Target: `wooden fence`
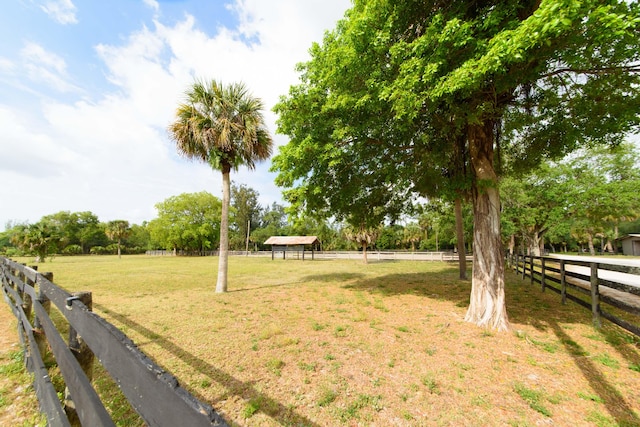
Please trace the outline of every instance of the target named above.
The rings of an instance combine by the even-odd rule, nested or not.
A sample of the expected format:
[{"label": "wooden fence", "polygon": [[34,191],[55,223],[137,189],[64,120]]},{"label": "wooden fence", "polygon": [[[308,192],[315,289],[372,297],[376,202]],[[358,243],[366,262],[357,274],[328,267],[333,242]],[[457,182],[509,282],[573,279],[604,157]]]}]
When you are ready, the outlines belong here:
[{"label": "wooden fence", "polygon": [[[87,292],[70,294],[54,284],[51,273],[38,273],[35,268],[29,268],[0,256],[0,279],[4,297],[18,320],[18,333],[23,347],[25,364],[34,375],[34,386],[41,410],[46,415],[49,426],[115,426],[113,421],[91,383],[95,357],[116,382],[132,406],[149,426],[226,426],[225,421],[210,406],[199,401],[179,385],[177,378],[163,370],[138,349],[134,343],[118,329],[91,311],[91,294]],[[66,388],[64,402],[60,400],[49,376],[48,370],[43,361],[49,348],[63,377]],[[49,315],[52,302],[69,324],[69,340],[65,342]]]},{"label": "wooden fence", "polygon": [[[542,257],[516,255],[508,258],[508,263],[523,280],[528,277],[531,283],[540,283],[542,291],[549,289],[561,295],[563,305],[568,299],[586,308],[591,310],[594,324],[597,328],[601,326],[601,317],[606,319],[640,337],[640,267],[602,262],[571,260],[551,257]],[[609,307],[614,307],[632,315],[633,323],[611,313]],[[587,297],[580,298],[579,293]]]}]

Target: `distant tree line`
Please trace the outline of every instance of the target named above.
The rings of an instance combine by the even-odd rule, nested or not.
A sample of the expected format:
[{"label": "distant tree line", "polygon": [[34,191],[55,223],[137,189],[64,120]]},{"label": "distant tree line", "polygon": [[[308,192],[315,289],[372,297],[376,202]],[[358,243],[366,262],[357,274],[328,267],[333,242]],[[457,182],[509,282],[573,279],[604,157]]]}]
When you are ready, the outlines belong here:
[{"label": "distant tree line", "polygon": [[[505,177],[500,186],[502,205],[502,237],[506,248],[515,252],[538,255],[546,251],[592,253],[617,251],[617,237],[640,232],[640,155],[634,144],[624,143],[614,148],[595,148],[579,151],[560,161],[544,162],[530,173]],[[178,194],[156,204],[157,218],[139,225],[122,220],[101,222],[94,213],[63,211],[42,217],[36,224],[9,223],[0,235],[0,253],[9,256],[31,254],[42,260],[51,255],[71,255],[138,254],[150,250],[161,249],[195,255],[202,255],[219,249],[221,200],[207,192]],[[247,186],[232,184],[231,189],[230,232],[229,249],[256,251],[270,249],[263,244],[272,235],[317,235],[324,251],[364,249],[365,245],[369,250],[438,251],[457,251],[455,204],[447,199],[432,198],[415,204],[412,217],[405,217],[402,221],[382,223],[363,232],[345,223],[308,217],[289,218],[285,207],[277,203],[263,206],[259,203],[259,192]],[[467,252],[471,252],[473,225],[470,203],[462,205],[463,231]]]}]

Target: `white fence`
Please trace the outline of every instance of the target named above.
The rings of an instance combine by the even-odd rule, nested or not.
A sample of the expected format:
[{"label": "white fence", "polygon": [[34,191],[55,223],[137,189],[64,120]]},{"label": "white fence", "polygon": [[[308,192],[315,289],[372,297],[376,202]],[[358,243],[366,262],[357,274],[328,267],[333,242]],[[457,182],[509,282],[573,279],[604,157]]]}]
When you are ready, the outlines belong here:
[{"label": "white fence", "polygon": [[[386,261],[395,260],[424,261],[458,261],[458,254],[453,252],[400,252],[389,251],[385,252],[377,251],[367,251],[368,260]],[[315,259],[362,259],[363,255],[361,251],[317,251],[313,253]],[[242,251],[229,251],[230,256],[272,257],[272,251],[252,251],[248,252]],[[146,254],[152,256],[174,256],[175,254],[171,251],[162,251],[147,251]],[[290,251],[287,254],[287,258],[292,259],[302,258],[301,252]],[[282,258],[282,251],[275,251],[275,259]],[[305,259],[311,259],[311,251],[305,251]],[[218,255],[217,251],[212,252],[207,252],[206,255]],[[467,254],[467,260],[471,262],[472,256]],[[187,255],[179,253],[177,255]]]}]

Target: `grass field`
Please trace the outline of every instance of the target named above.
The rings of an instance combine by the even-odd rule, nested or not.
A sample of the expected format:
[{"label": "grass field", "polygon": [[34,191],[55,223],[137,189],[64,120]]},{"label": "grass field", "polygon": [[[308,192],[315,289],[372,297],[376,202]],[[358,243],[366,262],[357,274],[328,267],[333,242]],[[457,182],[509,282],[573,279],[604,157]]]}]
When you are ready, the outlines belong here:
[{"label": "grass field", "polygon": [[[590,312],[572,303],[562,306],[558,295],[507,274],[507,305],[513,332],[497,334],[464,322],[471,281],[458,281],[456,265],[426,262],[382,262],[365,265],[353,260],[304,261],[230,257],[228,294],[214,294],[217,258],[191,258],[127,256],[120,260],[116,257],[60,257],[39,266],[40,271],[53,271],[55,283],[69,291],[92,290],[95,311],[125,332],[149,356],[176,376],[184,387],[219,411],[231,425],[251,426],[302,425],[313,426],[462,426],[532,426],[549,424],[567,426],[640,426],[640,341],[608,323],[599,332],[591,326]],[[98,368],[96,384],[119,425],[142,425],[113,385]]]}]

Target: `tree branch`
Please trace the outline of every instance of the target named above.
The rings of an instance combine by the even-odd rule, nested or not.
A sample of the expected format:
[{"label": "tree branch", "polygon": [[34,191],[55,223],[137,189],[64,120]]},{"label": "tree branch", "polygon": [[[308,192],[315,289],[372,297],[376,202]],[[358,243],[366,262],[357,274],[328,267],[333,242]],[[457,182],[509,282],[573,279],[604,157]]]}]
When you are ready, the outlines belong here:
[{"label": "tree branch", "polygon": [[540,76],[544,78],[566,73],[582,74],[595,75],[614,74],[625,73],[640,73],[640,64],[633,65],[625,66],[603,67],[583,69],[567,67],[559,68],[553,71],[546,73]]}]

